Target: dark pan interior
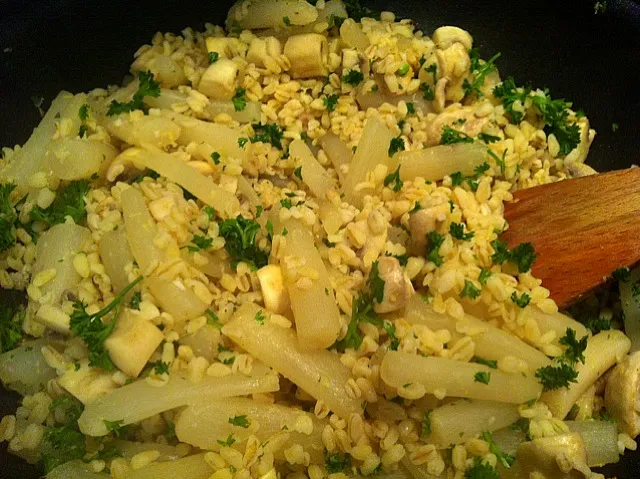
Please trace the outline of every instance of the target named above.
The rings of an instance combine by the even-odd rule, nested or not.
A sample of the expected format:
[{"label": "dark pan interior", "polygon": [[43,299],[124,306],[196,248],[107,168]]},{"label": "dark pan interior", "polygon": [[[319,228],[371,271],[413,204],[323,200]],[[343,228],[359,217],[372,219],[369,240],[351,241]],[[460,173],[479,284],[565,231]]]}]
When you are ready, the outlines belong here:
[{"label": "dark pan interior", "polygon": [[[605,13],[595,14],[593,0],[484,1],[464,0],[390,0],[369,2],[374,8],[394,11],[397,15],[415,19],[427,34],[440,25],[455,25],[466,29],[472,34],[484,57],[503,52],[498,64],[503,77],[513,75],[518,83],[550,88],[554,97],[572,99],[575,108],[584,110],[598,133],[587,162],[601,171],[627,167],[639,163],[640,141],[640,6],[629,0],[608,0]],[[45,108],[61,89],[77,92],[120,82],[128,70],[134,51],[158,30],[178,32],[186,26],[201,28],[204,22],[221,23],[231,2],[223,0],[196,1],[156,0],[101,1],[87,0],[0,0],[0,146],[23,143],[40,119],[31,97],[43,97]],[[0,450],[0,479],[37,478],[38,472],[7,453],[4,445]],[[640,453],[628,452],[619,463],[602,470],[607,476],[628,479],[640,477]],[[17,397],[0,389],[0,416],[15,411]],[[0,290],[0,302],[20,300],[19,296]],[[620,126],[617,131],[611,131],[614,123]]]}]

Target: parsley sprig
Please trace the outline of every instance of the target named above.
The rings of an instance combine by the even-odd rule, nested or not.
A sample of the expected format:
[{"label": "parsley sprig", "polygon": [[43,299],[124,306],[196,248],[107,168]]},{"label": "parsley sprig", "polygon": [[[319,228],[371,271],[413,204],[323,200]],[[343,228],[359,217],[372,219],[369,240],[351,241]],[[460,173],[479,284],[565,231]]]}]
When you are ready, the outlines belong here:
[{"label": "parsley sprig", "polygon": [[107,112],[107,116],[111,116],[133,111],[136,110],[142,110],[145,114],[149,111],[144,103],[144,99],[146,96],[155,97],[159,97],[161,92],[159,83],[155,81],[153,73],[149,71],[139,73],[139,85],[138,89],[134,94],[131,101],[124,103],[119,102],[115,100],[112,101]]},{"label": "parsley sprig", "polygon": [[486,61],[481,60],[479,52],[475,49],[472,48],[469,52],[470,60],[470,69],[472,80],[465,79],[463,83],[463,89],[466,95],[474,94],[479,98],[483,96],[481,88],[484,84],[486,76],[496,70],[495,61],[502,55],[499,53],[495,54],[490,60]]},{"label": "parsley sprig", "polygon": [[559,340],[560,344],[566,346],[566,348],[562,356],[556,358],[556,366],[551,365],[539,368],[536,372],[535,375],[543,386],[543,391],[548,391],[567,387],[572,383],[577,383],[578,373],[575,369],[575,365],[579,362],[584,363],[585,361],[584,352],[587,346],[587,335],[579,340],[577,339],[575,329],[567,328],[565,335]]},{"label": "parsley sprig", "polygon": [[13,184],[0,184],[0,252],[3,252],[13,246],[16,242],[16,236],[14,226],[18,217],[9,197],[16,186]]},{"label": "parsley sprig", "polygon": [[30,212],[30,218],[35,221],[41,221],[51,226],[65,221],[67,216],[70,216],[77,225],[86,219],[86,212],[84,199],[89,191],[89,182],[85,180],[71,182],[59,192],[51,205],[44,209],[38,206],[34,207]]},{"label": "parsley sprig", "polygon": [[524,273],[530,270],[536,259],[536,254],[535,249],[532,244],[528,242],[522,243],[510,250],[507,248],[507,243],[496,239],[491,244],[494,250],[494,254],[492,256],[493,263],[501,264],[507,261],[516,264],[520,273]]},{"label": "parsley sprig", "polygon": [[[104,343],[116,326],[117,319],[125,296],[144,278],[141,275],[128,285],[106,306],[98,312],[91,314],[87,314],[86,307],[80,300],[73,303],[73,312],[70,318],[70,328],[73,333],[80,338],[87,344],[89,351],[89,365],[112,371],[115,367],[104,347]],[[109,313],[113,312],[112,320],[106,324],[103,320]]]},{"label": "parsley sprig", "polygon": [[257,244],[257,235],[260,230],[260,224],[255,221],[243,217],[239,215],[234,219],[225,220],[219,223],[219,230],[220,234],[225,240],[225,248],[231,258],[232,267],[235,269],[239,262],[243,261],[247,263],[254,269],[258,269],[267,264],[268,260],[268,251],[264,251],[259,248]]}]

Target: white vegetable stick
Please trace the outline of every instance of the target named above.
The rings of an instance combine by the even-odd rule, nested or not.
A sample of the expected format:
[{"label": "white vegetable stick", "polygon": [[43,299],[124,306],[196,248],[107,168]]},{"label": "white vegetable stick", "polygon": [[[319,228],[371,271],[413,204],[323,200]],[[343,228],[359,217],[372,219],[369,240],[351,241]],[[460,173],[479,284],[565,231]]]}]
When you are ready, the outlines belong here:
[{"label": "white vegetable stick", "polygon": [[155,461],[163,462],[177,459],[181,457],[180,450],[174,446],[153,442],[148,442],[144,443],[121,440],[114,441],[114,445],[119,454],[125,459],[129,460],[137,454],[147,451],[154,450],[160,451],[160,457]]},{"label": "white vegetable stick", "polygon": [[[381,378],[391,387],[400,388],[407,384],[418,383],[425,387],[426,392],[432,394],[436,391],[445,391],[447,396],[496,401],[515,404],[523,403],[538,397],[542,388],[535,378],[519,374],[510,374],[475,363],[469,363],[438,357],[424,357],[413,354],[395,351],[389,351],[385,356],[381,365]],[[476,381],[475,376],[478,372],[490,373],[489,385]]]},{"label": "white vegetable stick", "polygon": [[115,293],[119,293],[123,289],[129,284],[128,276],[125,270],[126,266],[134,261],[127,241],[125,228],[116,229],[118,230],[106,232],[99,241],[98,248],[99,254],[107,274],[109,277]]},{"label": "white vegetable stick", "polygon": [[340,182],[344,183],[345,175],[342,170],[342,165],[350,164],[353,156],[352,152],[340,138],[331,132],[329,132],[319,139],[319,143],[332,164],[338,175]]},{"label": "white vegetable stick", "polygon": [[131,148],[125,153],[134,163],[153,170],[184,188],[206,204],[211,206],[224,216],[234,216],[239,211],[239,201],[234,195],[213,182],[211,178],[203,175],[176,157],[163,152],[152,152]]},{"label": "white vegetable stick", "polygon": [[154,245],[154,241],[157,235],[157,226],[146,205],[143,194],[138,190],[134,188],[128,188],[121,193],[121,201],[126,232],[126,237],[132,254],[139,265],[143,273],[153,267],[159,264],[163,257],[162,252]]},{"label": "white vegetable stick", "polygon": [[566,335],[566,329],[573,329],[576,333],[576,338],[581,338],[586,335],[590,335],[590,331],[582,324],[568,316],[559,312],[553,313],[545,313],[535,306],[524,309],[525,317],[531,317],[537,322],[542,336],[550,330],[557,332],[553,344],[559,345],[559,340]]},{"label": "white vegetable stick", "polygon": [[223,156],[228,156],[241,159],[246,159],[250,144],[243,147],[239,146],[238,141],[242,136],[238,130],[222,125],[204,121],[171,112],[164,111],[162,115],[170,118],[181,127],[181,134],[178,139],[178,143],[185,146],[192,142],[198,144],[207,144],[215,147],[214,151],[216,151]]},{"label": "white vegetable stick", "polygon": [[370,44],[370,42],[366,34],[362,33],[362,26],[353,19],[347,18],[342,24],[340,28],[340,36],[342,41],[350,48],[354,48],[360,52],[364,53],[364,52]]},{"label": "white vegetable stick", "polygon": [[350,165],[349,171],[342,185],[342,191],[345,196],[345,200],[357,206],[361,206],[362,197],[367,193],[356,189],[357,185],[365,181],[367,174],[375,169],[376,166],[380,164],[387,166],[388,173],[391,173],[397,163],[397,159],[394,160],[389,157],[388,152],[389,147],[392,136],[391,132],[383,122],[378,118],[372,117],[367,120],[355,153]]},{"label": "white vegetable stick", "polygon": [[175,145],[181,130],[171,119],[159,116],[145,115],[140,115],[132,116],[128,114],[124,114],[106,118],[104,125],[110,134],[131,145],[141,146],[148,145],[163,149],[171,145]]},{"label": "white vegetable stick", "polygon": [[236,396],[277,391],[279,387],[278,378],[274,374],[260,375],[264,368],[255,368],[256,372],[249,376],[237,374],[219,378],[205,376],[201,382],[195,383],[177,375],[171,375],[167,384],[161,387],[150,384],[145,378],[115,390],[109,394],[87,405],[78,422],[81,431],[90,436],[102,436],[108,433],[104,420],[113,421],[123,420],[123,425],[130,424],[174,408],[200,401],[223,399]]},{"label": "white vegetable stick", "polygon": [[328,191],[336,189],[336,184],[322,165],[317,160],[303,140],[294,140],[289,147],[289,152],[291,156],[301,168],[300,173],[302,180],[309,188],[316,198],[324,200]]},{"label": "white vegetable stick", "polygon": [[[312,463],[324,463],[324,445],[322,439],[322,432],[327,422],[317,419],[315,415],[289,406],[263,403],[243,398],[226,399],[228,400],[193,404],[180,413],[175,423],[176,434],[179,440],[202,449],[218,451],[221,447],[217,440],[224,441],[230,434],[237,441],[231,446],[242,451],[249,436],[254,435],[263,443],[273,436],[284,432],[289,436],[276,455],[276,459],[284,459],[283,451],[294,444],[300,444],[311,456]],[[244,428],[230,424],[229,419],[238,416],[246,416],[248,427]],[[303,421],[312,423],[311,433],[297,431],[297,425]]]},{"label": "white vegetable stick", "polygon": [[403,181],[410,181],[417,177],[423,178],[430,181],[440,181],[446,176],[458,171],[467,176],[473,175],[475,168],[485,162],[487,157],[486,146],[475,143],[461,143],[450,145],[440,145],[419,150],[403,151],[399,153],[398,158],[400,165],[400,176]]},{"label": "white vegetable stick", "polygon": [[0,355],[0,380],[5,387],[16,391],[23,395],[33,394],[44,389],[48,381],[56,377],[56,371],[47,364],[41,352],[42,347],[48,345],[45,340],[40,339],[35,341],[27,341],[17,348],[6,352]]},{"label": "white vegetable stick", "polygon": [[610,368],[623,359],[630,349],[632,343],[625,334],[617,330],[608,330],[599,333],[589,338],[584,353],[585,363],[578,362],[574,367],[578,374],[577,383],[573,383],[568,387],[554,390],[543,393],[541,400],[548,406],[554,417],[564,419],[577,399],[601,376]]},{"label": "white vegetable stick", "polygon": [[312,352],[304,351],[299,347],[294,331],[272,324],[267,320],[261,325],[255,320],[256,314],[261,313],[267,316],[266,312],[254,304],[245,304],[239,308],[230,322],[223,326],[223,333],[255,357],[287,378],[317,400],[321,400],[333,411],[343,417],[347,417],[352,413],[362,413],[361,402],[346,395],[345,384],[351,377],[351,371],[340,362],[339,355],[326,350],[320,350]]},{"label": "white vegetable stick", "polygon": [[428,441],[443,447],[447,447],[452,444],[462,443],[486,431],[492,432],[507,426],[519,420],[518,405],[492,401],[477,401],[459,400],[434,409],[429,416],[431,431]]},{"label": "white vegetable stick", "polygon": [[42,294],[51,296],[51,304],[58,304],[64,291],[76,291],[80,276],[73,265],[73,261],[76,254],[81,251],[84,243],[90,240],[91,235],[87,228],[70,223],[61,223],[53,226],[40,237],[36,246],[36,260],[33,272],[33,276],[45,270],[53,269],[57,272],[52,279],[40,287]]},{"label": "white vegetable stick", "polygon": [[618,446],[618,430],[615,422],[590,420],[584,421],[564,421],[570,431],[579,433],[585,445],[587,452],[587,465],[590,467],[598,467],[606,464],[618,462],[620,456]]},{"label": "white vegetable stick", "polygon": [[[29,180],[35,173],[44,171],[43,166],[44,156],[55,131],[56,123],[67,113],[75,108],[75,118],[69,118],[71,130],[79,122],[78,111],[86,98],[85,94],[76,96],[63,90],[58,95],[36,129],[21,149],[13,157],[11,161],[0,173],[0,179],[2,183],[15,183],[20,192],[25,192],[30,189]],[[80,125],[75,128],[76,135]]]},{"label": "white vegetable stick", "polygon": [[420,294],[416,294],[409,301],[406,308],[406,320],[412,324],[424,324],[433,330],[444,329],[449,330],[453,337],[461,337],[456,326],[463,325],[468,327],[469,333],[473,338],[475,345],[475,355],[485,359],[498,360],[506,356],[512,356],[520,358],[527,362],[532,372],[541,367],[548,366],[551,362],[544,354],[513,335],[488,323],[469,315],[465,315],[464,321],[460,322],[448,315],[435,312],[432,306],[423,300]]},{"label": "white vegetable stick", "polygon": [[[315,245],[312,232],[299,221],[293,219],[283,222],[283,227],[287,229],[286,243],[281,251],[282,257],[281,266],[285,285],[287,289],[296,324],[297,335],[301,350],[313,350],[324,349],[332,345],[336,340],[340,331],[340,314],[331,285],[326,267]],[[305,267],[310,268],[317,274],[317,278],[304,280],[298,273],[298,269],[295,265],[299,259],[305,259]],[[321,316],[317,316],[319,311],[323,311]]]},{"label": "white vegetable stick", "polygon": [[145,278],[144,282],[157,301],[160,307],[169,313],[178,321],[184,321],[195,318],[202,315],[206,310],[208,306],[196,295],[192,289],[184,285],[178,280],[172,281],[152,276]]},{"label": "white vegetable stick", "polygon": [[110,474],[102,472],[100,473],[93,472],[90,465],[80,460],[75,460],[73,461],[67,462],[55,468],[46,475],[46,479],[67,479],[71,478],[76,479],[110,479]]},{"label": "white vegetable stick", "polygon": [[139,469],[131,471],[127,473],[127,479],[207,479],[216,471],[204,460],[204,454],[198,454],[174,460],[160,463],[152,463]]},{"label": "white vegetable stick", "polygon": [[50,144],[44,159],[44,171],[51,172],[54,176],[63,180],[73,180],[88,179],[94,174],[103,173],[112,160],[116,157],[119,151],[111,144],[99,141],[76,138],[63,138],[54,140]]}]

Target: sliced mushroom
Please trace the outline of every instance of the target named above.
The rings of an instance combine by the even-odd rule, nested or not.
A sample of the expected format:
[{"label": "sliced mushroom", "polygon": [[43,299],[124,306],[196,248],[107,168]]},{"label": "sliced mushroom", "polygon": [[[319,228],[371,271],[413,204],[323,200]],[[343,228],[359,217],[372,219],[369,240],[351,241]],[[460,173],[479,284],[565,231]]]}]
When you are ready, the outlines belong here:
[{"label": "sliced mushroom", "polygon": [[516,462],[519,466],[520,477],[542,477],[546,479],[576,479],[583,478],[590,472],[586,464],[587,458],[586,447],[579,433],[570,433],[549,437],[541,438],[521,444],[518,449]]},{"label": "sliced mushroom", "polygon": [[640,350],[628,356],[614,368],[609,377],[606,385],[605,394],[605,405],[607,410],[616,420],[621,431],[626,433],[633,438],[640,434]]},{"label": "sliced mushroom", "polygon": [[386,313],[403,308],[409,298],[413,295],[414,291],[411,282],[404,272],[398,260],[392,257],[383,257],[378,260],[378,272],[380,277],[384,282],[384,290],[383,301],[374,306],[374,310],[378,313]]}]

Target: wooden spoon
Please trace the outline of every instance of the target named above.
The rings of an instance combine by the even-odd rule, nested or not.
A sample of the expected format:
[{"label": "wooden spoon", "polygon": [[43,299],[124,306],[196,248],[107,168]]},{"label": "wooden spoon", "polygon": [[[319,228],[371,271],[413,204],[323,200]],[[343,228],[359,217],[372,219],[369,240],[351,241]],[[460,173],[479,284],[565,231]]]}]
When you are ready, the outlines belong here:
[{"label": "wooden spoon", "polygon": [[531,242],[535,248],[537,257],[531,272],[543,281],[542,285],[550,290],[551,296],[561,309],[578,300],[606,281],[615,269],[636,264],[640,261],[640,167],[572,179],[522,190],[515,192],[513,201],[505,204],[505,215],[509,228],[501,237],[511,248],[523,242]]}]

